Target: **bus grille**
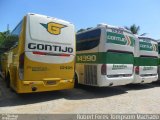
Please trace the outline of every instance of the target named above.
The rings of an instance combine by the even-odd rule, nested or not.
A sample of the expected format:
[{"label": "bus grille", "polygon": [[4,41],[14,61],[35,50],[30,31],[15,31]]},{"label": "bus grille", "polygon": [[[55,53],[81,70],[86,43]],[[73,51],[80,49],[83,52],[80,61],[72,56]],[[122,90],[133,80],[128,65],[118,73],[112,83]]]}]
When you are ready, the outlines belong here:
[{"label": "bus grille", "polygon": [[97,85],[97,65],[85,65],[84,68],[84,72],[85,70],[84,75],[84,83],[88,85]]}]

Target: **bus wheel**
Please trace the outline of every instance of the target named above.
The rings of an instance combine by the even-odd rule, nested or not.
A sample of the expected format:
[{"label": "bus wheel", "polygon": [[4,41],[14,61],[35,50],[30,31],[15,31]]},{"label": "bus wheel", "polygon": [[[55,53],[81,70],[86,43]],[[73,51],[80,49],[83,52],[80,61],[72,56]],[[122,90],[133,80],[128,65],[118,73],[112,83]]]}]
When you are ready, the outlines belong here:
[{"label": "bus wheel", "polygon": [[6,86],[8,88],[10,88],[10,77],[9,72],[5,78]]},{"label": "bus wheel", "polygon": [[78,77],[76,73],[75,75],[75,78],[74,87],[77,88],[79,87],[78,81]]}]

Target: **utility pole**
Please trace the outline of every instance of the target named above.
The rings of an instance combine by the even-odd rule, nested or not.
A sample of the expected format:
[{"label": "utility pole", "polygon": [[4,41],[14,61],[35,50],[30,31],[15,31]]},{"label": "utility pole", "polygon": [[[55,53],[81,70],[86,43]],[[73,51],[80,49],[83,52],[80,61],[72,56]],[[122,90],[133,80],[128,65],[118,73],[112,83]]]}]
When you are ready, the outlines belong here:
[{"label": "utility pole", "polygon": [[9,34],[10,33],[9,28],[9,24],[7,24],[7,34]]}]

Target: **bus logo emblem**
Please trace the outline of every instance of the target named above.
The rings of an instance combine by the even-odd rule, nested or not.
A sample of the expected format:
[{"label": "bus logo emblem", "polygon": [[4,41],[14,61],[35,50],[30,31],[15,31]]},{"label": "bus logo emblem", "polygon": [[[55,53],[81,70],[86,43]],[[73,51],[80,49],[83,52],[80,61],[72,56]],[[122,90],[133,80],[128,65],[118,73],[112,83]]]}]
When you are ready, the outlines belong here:
[{"label": "bus logo emblem", "polygon": [[42,23],[39,23],[45,28],[46,28],[47,31],[51,34],[57,35],[61,34],[61,29],[68,26],[57,23],[53,22],[50,22],[46,24]]}]

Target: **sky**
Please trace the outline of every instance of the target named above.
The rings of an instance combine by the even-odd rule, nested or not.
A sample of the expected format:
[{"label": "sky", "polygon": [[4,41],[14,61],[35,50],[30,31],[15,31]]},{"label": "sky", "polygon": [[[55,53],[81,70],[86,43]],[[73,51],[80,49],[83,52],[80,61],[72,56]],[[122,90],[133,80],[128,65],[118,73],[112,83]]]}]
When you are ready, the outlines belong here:
[{"label": "sky", "polygon": [[148,36],[153,38],[156,39],[160,39],[160,0],[0,0],[0,31],[2,32],[6,30],[7,28],[7,24],[9,24],[9,30],[13,30],[23,17],[27,13],[34,13],[41,14],[61,19],[66,20],[74,24],[76,28],[76,31],[81,28],[95,27],[100,23],[104,23],[116,26],[129,26],[133,24],[140,26],[140,30],[139,34],[146,33],[148,33]]}]

